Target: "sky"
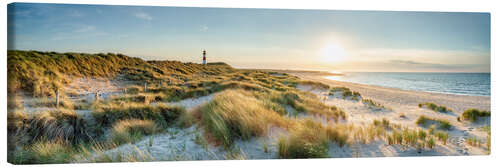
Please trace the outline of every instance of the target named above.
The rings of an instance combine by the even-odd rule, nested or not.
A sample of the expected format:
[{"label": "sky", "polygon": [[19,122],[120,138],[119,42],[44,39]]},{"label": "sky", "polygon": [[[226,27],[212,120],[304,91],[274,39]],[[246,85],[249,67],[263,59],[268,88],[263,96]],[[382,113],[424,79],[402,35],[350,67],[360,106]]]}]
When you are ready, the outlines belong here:
[{"label": "sky", "polygon": [[288,69],[305,70],[322,70],[343,72],[356,71],[379,72],[490,72],[490,13],[365,11],[273,9],[210,8],[136,6],[87,5],[16,3],[8,5],[8,50],[26,50],[97,53],[119,53],[148,60],[174,60],[201,63],[203,50],[207,50],[207,62],[224,62],[238,68]]}]

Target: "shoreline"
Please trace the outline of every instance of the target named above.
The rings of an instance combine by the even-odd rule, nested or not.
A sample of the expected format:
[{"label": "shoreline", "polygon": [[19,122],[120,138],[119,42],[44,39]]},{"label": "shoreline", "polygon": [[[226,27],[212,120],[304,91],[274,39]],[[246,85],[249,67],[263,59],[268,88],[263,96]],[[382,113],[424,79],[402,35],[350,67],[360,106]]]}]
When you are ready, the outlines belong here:
[{"label": "shoreline", "polygon": [[[347,87],[355,91],[360,92],[363,96],[382,102],[393,105],[417,105],[420,103],[431,102],[442,105],[448,106],[454,110],[462,112],[469,108],[474,108],[491,111],[491,96],[483,96],[463,95],[421,91],[409,90],[380,86],[333,80],[325,78],[325,76],[335,76],[335,74],[327,75],[323,72],[309,72],[286,70],[279,70],[279,72],[285,73],[296,76],[302,79],[307,80],[315,81],[327,84],[331,86],[340,86]],[[277,72],[276,70],[271,70]]]}]

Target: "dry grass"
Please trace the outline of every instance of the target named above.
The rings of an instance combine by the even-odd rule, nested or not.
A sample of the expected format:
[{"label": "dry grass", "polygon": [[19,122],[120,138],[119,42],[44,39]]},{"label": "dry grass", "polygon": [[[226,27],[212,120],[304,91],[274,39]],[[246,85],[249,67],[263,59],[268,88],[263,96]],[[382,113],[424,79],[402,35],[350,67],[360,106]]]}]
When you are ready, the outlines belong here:
[{"label": "dry grass", "polygon": [[97,105],[95,110],[92,111],[92,115],[98,124],[105,126],[109,126],[115,122],[120,120],[131,119],[141,119],[146,120],[146,119],[155,121],[159,126],[165,126],[175,124],[180,115],[186,112],[184,108],[176,106],[160,105],[162,104],[153,106],[144,104],[128,103],[120,104],[108,103],[106,104],[101,104]]},{"label": "dry grass", "polygon": [[326,127],[321,124],[314,121],[310,119],[305,119],[307,120],[302,120],[296,123],[290,131],[290,133],[288,137],[281,136],[278,142],[278,153],[281,158],[324,158],[328,156],[329,143],[334,142],[339,145],[342,146],[347,143],[349,139],[349,135],[344,131],[344,127],[339,126],[339,127],[330,126]]},{"label": "dry grass", "polygon": [[248,139],[253,136],[260,136],[267,133],[267,129],[272,125],[279,126],[286,126],[287,120],[281,117],[279,114],[264,107],[263,103],[250,95],[250,93],[242,90],[227,90],[214,96],[212,101],[200,108],[202,124],[204,125],[208,132],[212,133],[216,138],[226,146],[230,146],[235,139]]},{"label": "dry grass", "polygon": [[145,120],[132,119],[128,120],[122,120],[118,122],[117,122],[113,125],[111,133],[111,137],[112,143],[119,144],[117,145],[130,142],[134,142],[140,139],[144,136],[153,134],[159,131],[154,122],[150,120]]},{"label": "dry grass", "polygon": [[22,129],[20,133],[26,135],[28,138],[28,140],[48,140],[46,141],[61,140],[68,141],[74,143],[85,141],[89,139],[89,129],[87,124],[85,120],[78,115],[74,111],[68,110],[58,110],[52,111],[40,112],[36,114],[31,118],[27,122],[26,127]]}]

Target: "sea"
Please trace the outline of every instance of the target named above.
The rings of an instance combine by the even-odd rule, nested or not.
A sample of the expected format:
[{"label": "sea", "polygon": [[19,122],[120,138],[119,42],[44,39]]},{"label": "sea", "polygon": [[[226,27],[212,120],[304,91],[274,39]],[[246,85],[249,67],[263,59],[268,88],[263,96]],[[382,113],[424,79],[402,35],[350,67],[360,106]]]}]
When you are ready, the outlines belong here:
[{"label": "sea", "polygon": [[326,76],[327,79],[363,84],[380,86],[407,90],[431,92],[452,94],[479,96],[490,96],[490,92],[491,82],[490,77],[491,73],[425,73],[403,72],[344,72],[343,75],[337,76]]}]

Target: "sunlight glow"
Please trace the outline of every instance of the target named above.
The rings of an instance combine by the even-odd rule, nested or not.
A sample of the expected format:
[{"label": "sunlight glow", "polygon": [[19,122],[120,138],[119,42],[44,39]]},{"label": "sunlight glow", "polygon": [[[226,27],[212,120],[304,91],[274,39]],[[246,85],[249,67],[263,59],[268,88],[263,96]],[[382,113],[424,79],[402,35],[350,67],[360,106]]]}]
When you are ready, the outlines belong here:
[{"label": "sunlight glow", "polygon": [[339,45],[334,43],[329,43],[331,44],[327,44],[323,49],[322,47],[321,54],[322,60],[323,60],[329,63],[331,62],[333,63],[337,63],[342,61],[346,59],[347,55],[345,50],[344,49],[344,48]]}]

